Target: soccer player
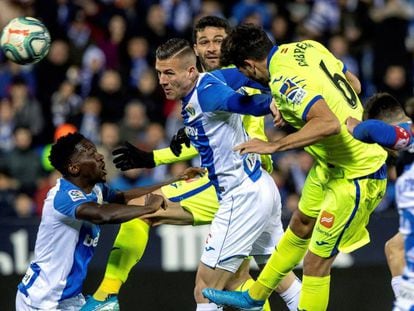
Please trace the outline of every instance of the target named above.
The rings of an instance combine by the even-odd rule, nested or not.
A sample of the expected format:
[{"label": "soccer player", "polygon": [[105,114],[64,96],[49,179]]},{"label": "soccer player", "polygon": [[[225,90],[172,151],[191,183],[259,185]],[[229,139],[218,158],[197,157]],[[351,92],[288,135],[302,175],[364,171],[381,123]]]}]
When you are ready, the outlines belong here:
[{"label": "soccer player", "polygon": [[189,43],[183,39],[174,38],[159,46],[156,52],[156,69],[160,84],[169,100],[182,100],[182,113],[187,135],[200,154],[202,166],[206,168],[219,200],[219,207],[214,217],[197,272],[194,294],[198,310],[210,311],[222,309],[202,296],[201,290],[206,287],[223,288],[247,256],[253,255],[256,260],[260,259],[259,265],[265,262],[269,253],[273,250],[278,238],[283,231],[280,217],[281,209],[280,196],[274,182],[268,173],[262,170],[259,156],[253,153],[241,155],[232,151],[232,145],[247,141],[248,137],[242,125],[240,113],[262,115],[270,113],[271,96],[263,94],[249,96],[233,91],[241,87],[237,69],[218,70],[200,74],[196,67],[196,57]]},{"label": "soccer player", "polygon": [[[398,184],[403,184],[403,180],[413,173],[408,173],[400,178],[403,173],[411,168],[414,159],[412,151],[414,143],[413,134],[412,121],[406,114],[403,107],[394,97],[387,93],[379,93],[370,98],[366,103],[365,112],[365,116],[366,120],[362,122],[353,118],[348,118],[346,122],[348,130],[355,138],[368,143],[377,143],[385,147],[390,150],[396,150],[400,152],[396,163],[397,167]],[[412,208],[406,204],[410,201],[403,202],[405,196],[409,195],[403,187],[401,194],[398,191],[400,189],[397,185],[397,206],[400,210],[400,231],[395,235],[386,243],[385,250],[388,265],[390,269],[392,277],[391,283],[395,296],[397,300],[396,305],[396,310],[409,310],[409,308],[414,306],[414,301],[413,297],[407,294],[414,285],[414,271],[412,263],[407,265],[404,257],[412,248],[412,243],[409,242],[412,229],[413,222],[410,223]],[[404,251],[404,239],[403,235],[406,235],[405,252]],[[400,295],[400,288],[402,288],[402,295]],[[410,261],[408,255],[406,260]],[[406,266],[406,273],[403,272]]]},{"label": "soccer player", "polygon": [[[78,133],[72,133],[60,138],[51,148],[50,159],[51,163],[63,176],[57,180],[56,185],[50,190],[45,201],[40,225],[36,241],[34,258],[21,282],[18,286],[16,298],[16,310],[79,310],[85,301],[81,292],[83,282],[86,276],[87,268],[99,240],[100,224],[119,223],[133,219],[148,213],[154,212],[165,205],[164,197],[149,193],[157,186],[145,188],[138,188],[123,192],[117,192],[108,187],[105,183],[106,175],[104,157],[98,153],[94,144]],[[138,205],[125,205],[129,200],[142,196],[146,204]]]},{"label": "soccer player", "polygon": [[202,293],[213,302],[249,310],[260,309],[264,301],[285,276],[290,271],[304,258],[302,285],[298,310],[322,311],[327,309],[329,300],[330,274],[331,266],[339,251],[349,253],[369,243],[369,234],[365,227],[371,214],[384,195],[386,186],[385,150],[378,145],[364,143],[353,138],[346,129],[345,120],[350,116],[360,120],[364,110],[356,94],[361,90],[359,80],[321,44],[310,40],[274,46],[263,30],[253,25],[241,25],[234,29],[222,43],[222,58],[233,63],[248,77],[269,85],[277,107],[285,121],[295,127],[298,131],[273,142],[266,142],[254,139],[235,147],[241,154],[258,153],[271,153],[304,147],[313,157],[315,161],[306,179],[298,209],[293,213],[288,227],[274,252],[255,283],[245,292],[227,292],[208,289]]},{"label": "soccer player", "polygon": [[[150,226],[164,224],[189,225],[201,225],[211,223],[219,205],[214,188],[207,174],[191,182],[179,182],[171,186],[166,186],[160,189],[159,194],[163,195],[168,202],[168,209],[122,224],[114,244],[117,250],[110,253],[104,278],[98,289],[81,310],[98,310],[111,307],[113,311],[119,308],[117,296],[122,285],[127,279],[129,271],[141,258],[147,245]],[[168,148],[146,152],[135,147],[128,143],[114,151],[116,166],[122,170],[145,167],[150,168],[183,160],[188,160],[198,155],[197,151],[193,146],[177,143],[189,138],[185,134],[172,144],[175,153]],[[227,20],[213,16],[207,16],[200,19],[196,24],[193,31],[194,51],[198,58],[202,71],[209,71],[218,68],[221,42],[231,30]],[[301,284],[292,272],[287,276],[276,290],[281,295],[290,310],[296,310]],[[243,124],[249,136],[267,140],[264,130],[264,118],[255,116],[243,115]],[[250,261],[246,260],[238,272],[226,285],[227,289],[236,290],[242,288],[249,288],[253,281],[248,273]],[[268,154],[261,157],[262,166],[269,172],[273,170],[271,158]],[[238,76],[242,85],[247,84],[247,79],[243,76]],[[266,304],[264,310],[270,310],[270,306]],[[175,155],[181,152],[180,156]]]}]

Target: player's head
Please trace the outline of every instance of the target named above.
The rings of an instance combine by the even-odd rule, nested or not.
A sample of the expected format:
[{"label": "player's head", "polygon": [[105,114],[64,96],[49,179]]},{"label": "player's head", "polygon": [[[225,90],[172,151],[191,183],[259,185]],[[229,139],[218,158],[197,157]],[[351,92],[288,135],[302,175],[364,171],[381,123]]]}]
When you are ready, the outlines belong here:
[{"label": "player's head", "polygon": [[407,121],[408,117],[401,103],[389,93],[377,93],[369,98],[365,103],[364,114],[363,119],[378,119],[391,124],[400,122]]},{"label": "player's head", "polygon": [[180,99],[189,93],[194,86],[198,76],[198,72],[196,66],[196,56],[190,44],[187,40],[178,38],[173,38],[158,47],[156,51],[156,61],[155,66],[158,76],[159,82],[163,89],[167,98],[171,100],[176,100]]},{"label": "player's head", "polygon": [[257,26],[250,24],[246,24],[235,27],[224,40],[222,44],[220,61],[222,66],[226,66],[233,64],[244,74],[250,78],[264,84],[268,83],[269,79],[269,75],[267,67],[267,57],[273,46],[273,44],[263,29]]},{"label": "player's head", "polygon": [[77,132],[73,133],[70,133],[58,139],[56,143],[52,146],[49,158],[52,165],[65,177],[73,178],[78,177],[84,180],[88,185],[92,185],[98,182],[104,182],[106,174],[105,167],[104,157],[97,152],[95,145],[81,134]]},{"label": "player's head", "polygon": [[206,16],[197,21],[193,29],[193,47],[202,67],[203,71],[211,71],[220,67],[220,52],[221,44],[230,31],[230,26],[226,19],[215,16]]}]

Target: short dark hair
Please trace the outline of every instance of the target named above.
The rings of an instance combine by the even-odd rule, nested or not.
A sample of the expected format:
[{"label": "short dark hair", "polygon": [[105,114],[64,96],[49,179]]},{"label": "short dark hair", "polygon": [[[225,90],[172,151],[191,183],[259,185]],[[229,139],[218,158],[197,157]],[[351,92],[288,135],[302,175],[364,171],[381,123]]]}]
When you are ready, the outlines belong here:
[{"label": "short dark hair", "polygon": [[77,132],[73,133],[70,133],[66,135],[59,138],[56,143],[52,145],[51,151],[49,157],[49,159],[53,167],[57,170],[64,176],[68,176],[68,166],[71,158],[76,151],[76,147],[82,140],[87,139],[81,134]]},{"label": "short dark hair", "polygon": [[193,43],[196,43],[197,37],[197,33],[203,30],[207,27],[211,27],[220,28],[224,29],[225,33],[228,34],[230,33],[231,29],[230,25],[226,19],[216,16],[204,16],[196,22],[193,28],[192,37]]},{"label": "short dark hair", "polygon": [[237,67],[243,67],[245,59],[261,60],[265,59],[270,51],[274,47],[272,42],[264,30],[260,27],[250,24],[244,24],[234,28],[224,40],[221,47],[221,53],[220,62],[221,66],[228,66],[233,64]]},{"label": "short dark hair", "polygon": [[399,120],[406,115],[403,105],[394,97],[390,94],[385,92],[375,94],[369,98],[366,102],[364,106],[364,114],[363,119],[377,119],[382,120],[386,122],[394,122]]},{"label": "short dark hair", "polygon": [[187,55],[185,54],[191,55],[191,54],[195,56],[194,52],[190,44],[186,39],[178,38],[172,38],[167,41],[159,46],[156,51],[156,58],[160,60],[164,60],[180,55]]}]

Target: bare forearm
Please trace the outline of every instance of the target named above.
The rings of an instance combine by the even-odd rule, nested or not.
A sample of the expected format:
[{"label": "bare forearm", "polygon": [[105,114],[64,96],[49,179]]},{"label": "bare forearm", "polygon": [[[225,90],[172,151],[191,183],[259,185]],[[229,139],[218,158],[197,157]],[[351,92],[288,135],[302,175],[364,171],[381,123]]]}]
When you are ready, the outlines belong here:
[{"label": "bare forearm", "polygon": [[173,183],[181,179],[180,177],[175,177],[162,183],[157,184],[149,186],[136,188],[126,191],[122,192],[123,196],[123,202],[127,202],[135,198],[145,195],[154,191],[162,187],[163,186]]},{"label": "bare forearm", "polygon": [[332,122],[319,120],[314,119],[303,126],[300,130],[296,132],[286,136],[272,143],[275,149],[274,152],[281,151],[285,151],[293,149],[305,147],[316,143],[322,139],[339,133],[340,127],[339,123],[334,120]]},{"label": "bare forearm", "polygon": [[142,206],[132,205],[126,205],[114,203],[110,203],[104,204],[94,207],[79,208],[77,212],[77,218],[89,221],[96,224],[116,224],[128,221],[146,214],[154,212],[156,208],[154,204],[150,204]]}]

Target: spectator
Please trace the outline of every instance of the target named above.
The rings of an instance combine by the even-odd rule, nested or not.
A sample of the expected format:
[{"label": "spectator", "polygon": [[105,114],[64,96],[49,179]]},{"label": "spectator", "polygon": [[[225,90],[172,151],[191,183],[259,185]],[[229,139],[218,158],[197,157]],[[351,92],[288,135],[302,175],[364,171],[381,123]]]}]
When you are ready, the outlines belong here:
[{"label": "spectator", "polygon": [[14,205],[15,200],[17,195],[17,185],[16,181],[11,176],[7,168],[0,168],[0,218],[11,217],[15,216]]},{"label": "spectator", "polygon": [[14,119],[14,111],[11,103],[8,98],[4,98],[0,100],[0,159],[2,159],[5,153],[11,151],[14,145],[13,138],[13,133],[15,124]]},{"label": "spectator", "polygon": [[79,132],[94,143],[98,143],[100,140],[99,136],[101,121],[101,115],[102,107],[101,103],[99,99],[95,97],[87,97],[84,101],[82,106],[81,113],[69,120],[79,129]]},{"label": "spectator", "polygon": [[125,101],[125,93],[123,88],[120,73],[114,70],[105,70],[102,75],[99,81],[98,91],[94,94],[101,101],[102,107],[101,118],[103,122],[117,122],[121,120],[123,115],[124,108],[126,104]]},{"label": "spectator", "polygon": [[107,175],[106,177],[108,181],[113,179],[119,175],[119,170],[115,166],[112,161],[113,157],[111,152],[120,144],[119,133],[119,126],[115,123],[102,123],[100,130],[100,143],[96,145],[98,152],[104,156],[105,166]]},{"label": "spectator", "polygon": [[29,218],[35,215],[35,206],[34,202],[29,195],[23,192],[18,194],[15,200],[14,205],[14,209],[15,213],[18,218]]},{"label": "spectator", "polygon": [[15,77],[13,80],[9,90],[10,99],[13,107],[14,113],[14,122],[16,127],[25,127],[29,129],[36,143],[41,142],[41,135],[44,128],[44,120],[42,110],[40,105],[36,98],[35,98],[29,94],[28,86],[23,79],[19,77]]},{"label": "spectator", "polygon": [[98,84],[101,77],[105,69],[106,63],[105,55],[102,50],[95,46],[93,44],[87,48],[85,52],[82,56],[82,65],[80,73],[81,89],[81,96],[84,98],[92,94],[96,94],[98,88]]},{"label": "spectator", "polygon": [[120,141],[128,141],[133,144],[142,143],[148,123],[148,119],[146,114],[146,110],[144,106],[140,101],[136,100],[129,102],[125,108],[123,120],[120,124]]},{"label": "spectator", "polygon": [[32,147],[32,136],[31,131],[27,128],[21,127],[17,127],[14,132],[14,141],[15,147],[8,155],[4,164],[10,171],[11,176],[18,181],[19,190],[23,191],[29,194],[33,194],[37,188],[38,182],[43,174],[40,157]]},{"label": "spectator", "polygon": [[54,127],[58,127],[60,125],[66,123],[72,117],[79,113],[82,105],[82,99],[79,95],[75,93],[75,85],[67,80],[65,80],[60,86],[58,90],[52,95],[51,102],[51,107],[52,119]]}]

